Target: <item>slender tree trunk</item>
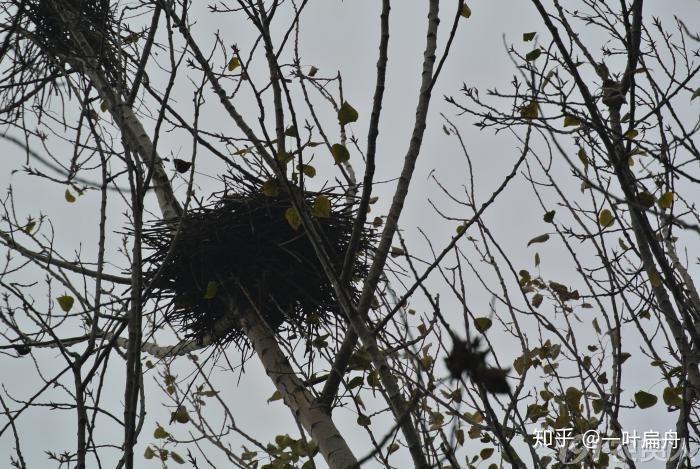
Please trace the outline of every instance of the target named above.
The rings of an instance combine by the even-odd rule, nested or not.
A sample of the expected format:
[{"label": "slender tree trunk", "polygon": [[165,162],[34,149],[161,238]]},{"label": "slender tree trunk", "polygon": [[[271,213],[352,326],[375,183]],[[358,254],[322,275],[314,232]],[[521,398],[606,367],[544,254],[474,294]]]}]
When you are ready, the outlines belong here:
[{"label": "slender tree trunk", "polygon": [[314,396],[310,394],[302,382],[296,375],[289,362],[280,349],[272,331],[262,318],[255,311],[246,309],[234,312],[240,315],[241,328],[261,361],[266,372],[275,385],[295,417],[318,445],[319,450],[331,469],[351,468],[357,466],[357,460],[350,449],[329,415],[322,406],[316,403]]}]

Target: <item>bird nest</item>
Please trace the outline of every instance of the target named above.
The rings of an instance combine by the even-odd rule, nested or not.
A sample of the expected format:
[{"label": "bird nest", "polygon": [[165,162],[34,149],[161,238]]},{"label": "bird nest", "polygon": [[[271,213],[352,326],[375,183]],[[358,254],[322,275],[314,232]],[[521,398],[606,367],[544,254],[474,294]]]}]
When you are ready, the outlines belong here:
[{"label": "bird nest", "polygon": [[[63,0],[59,3],[55,0],[36,0],[27,2],[24,12],[36,26],[34,32],[37,39],[41,40],[45,47],[58,53],[81,55],[75,51],[73,33],[77,31],[84,34],[93,47],[98,47],[104,42],[104,38],[109,34],[114,22],[114,9],[108,0]],[[66,24],[67,20],[71,24]]]},{"label": "bird nest", "polygon": [[[269,197],[257,191],[249,191],[243,195],[218,194],[216,202],[190,211],[185,215],[176,231],[172,224],[160,222],[147,227],[143,233],[144,245],[152,251],[145,261],[145,279],[166,321],[183,331],[191,338],[201,338],[212,333],[215,324],[231,312],[231,302],[238,308],[255,308],[274,331],[286,330],[308,337],[321,325],[329,325],[341,313],[332,287],[324,272],[313,247],[289,200],[282,196]],[[304,198],[320,227],[334,270],[339,273],[349,243],[355,215],[343,196],[327,191],[322,193],[305,192]],[[352,268],[352,279],[363,278],[367,272],[367,259],[374,235],[369,228],[363,228],[358,254]],[[240,337],[240,331],[233,327],[224,336],[218,335],[221,341],[228,342]],[[351,286],[352,293],[357,298],[357,291]]]}]

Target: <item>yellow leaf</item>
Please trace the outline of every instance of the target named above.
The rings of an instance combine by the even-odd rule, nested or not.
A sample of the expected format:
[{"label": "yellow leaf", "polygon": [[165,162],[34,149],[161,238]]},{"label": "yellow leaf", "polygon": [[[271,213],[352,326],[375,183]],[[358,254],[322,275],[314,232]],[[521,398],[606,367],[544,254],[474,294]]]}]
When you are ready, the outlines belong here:
[{"label": "yellow leaf", "polygon": [[311,212],[315,217],[322,218],[326,218],[330,216],[331,210],[331,203],[327,196],[319,195],[314,201]]},{"label": "yellow leaf", "polygon": [[584,149],[582,147],[578,152],[578,156],[580,160],[584,166],[584,170],[589,164],[589,160]]},{"label": "yellow leaf", "polygon": [[582,123],[581,122],[577,117],[569,115],[565,115],[564,118],[564,127],[574,126],[578,126]]},{"label": "yellow leaf", "polygon": [[70,203],[74,203],[76,200],[75,196],[67,189],[66,190],[64,196],[66,201]]},{"label": "yellow leaf", "polygon": [[396,246],[392,246],[390,252],[391,257],[397,257],[405,255],[405,253],[404,249],[401,248]]},{"label": "yellow leaf", "polygon": [[238,57],[237,56],[233,56],[230,60],[227,66],[228,71],[233,71],[240,66],[240,61]]},{"label": "yellow leaf", "polygon": [[175,421],[183,424],[189,422],[190,418],[188,413],[186,407],[180,405],[176,411],[171,413],[171,421]]},{"label": "yellow leaf", "polygon": [[305,164],[301,164],[303,165],[300,165],[300,169],[306,177],[312,178],[316,176],[316,170],[313,166]]},{"label": "yellow leaf", "polygon": [[293,155],[287,152],[282,152],[277,154],[277,159],[282,165],[286,165],[287,163],[293,159]]},{"label": "yellow leaf", "polygon": [[669,209],[672,207],[674,200],[675,196],[674,192],[668,191],[661,196],[657,202],[658,206],[662,209]]},{"label": "yellow leaf", "polygon": [[282,395],[281,395],[280,391],[275,391],[271,397],[267,400],[268,403],[282,399]]},{"label": "yellow leaf", "polygon": [[662,285],[662,281],[659,275],[655,269],[651,269],[647,272],[651,284],[654,288],[658,288]]},{"label": "yellow leaf", "polygon": [[301,225],[301,219],[298,212],[294,207],[289,207],[285,212],[285,218],[289,224],[295,231],[298,230]]},{"label": "yellow leaf", "polygon": [[521,117],[528,119],[533,119],[538,117],[538,105],[537,101],[532,100],[528,105],[523,106],[519,109]]},{"label": "yellow leaf", "polygon": [[153,434],[154,438],[158,439],[162,439],[166,438],[171,435],[159,425],[158,425]]},{"label": "yellow leaf", "polygon": [[261,192],[268,197],[275,197],[279,195],[279,186],[275,180],[269,180],[264,182],[261,188]]},{"label": "yellow leaf", "polygon": [[216,296],[218,288],[218,283],[214,281],[209,281],[207,285],[205,293],[203,297],[205,299],[212,299]]},{"label": "yellow leaf", "polygon": [[345,125],[352,122],[356,122],[359,116],[358,112],[345,100],[341,106],[338,111],[337,115],[338,119],[340,125]]},{"label": "yellow leaf", "polygon": [[600,213],[598,219],[599,224],[602,228],[606,228],[613,225],[615,221],[614,217],[609,209],[603,209]]},{"label": "yellow leaf", "polygon": [[25,233],[30,234],[34,229],[36,225],[36,221],[30,218],[27,223],[22,229]]},{"label": "yellow leaf", "polygon": [[470,18],[472,13],[471,10],[468,5],[464,4],[461,9],[460,12],[460,16],[461,16],[467,19]]},{"label": "yellow leaf", "polygon": [[632,130],[627,131],[624,135],[625,138],[631,140],[637,137],[638,135],[638,131],[634,129],[630,129]]},{"label": "yellow leaf", "polygon": [[347,149],[344,145],[337,143],[331,146],[331,152],[335,160],[336,164],[339,164],[348,161],[350,157],[349,151]]},{"label": "yellow leaf", "polygon": [[57,301],[61,309],[65,312],[69,312],[72,308],[74,304],[74,298],[68,295],[64,295],[57,298]]},{"label": "yellow leaf", "polygon": [[492,322],[490,318],[486,317],[480,317],[474,319],[474,323],[475,327],[479,332],[483,333],[487,331],[492,325]]}]

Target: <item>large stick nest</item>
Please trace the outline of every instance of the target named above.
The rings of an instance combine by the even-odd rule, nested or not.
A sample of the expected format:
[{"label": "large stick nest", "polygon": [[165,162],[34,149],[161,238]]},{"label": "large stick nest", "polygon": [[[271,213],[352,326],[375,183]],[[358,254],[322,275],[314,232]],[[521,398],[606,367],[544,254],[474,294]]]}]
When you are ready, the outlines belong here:
[{"label": "large stick nest", "polygon": [[[328,325],[341,313],[332,287],[302,226],[294,227],[287,218],[291,202],[284,196],[268,197],[255,190],[242,195],[218,195],[215,203],[189,211],[183,219],[178,231],[173,225],[160,222],[146,228],[143,234],[144,244],[153,251],[145,261],[145,285],[149,284],[166,321],[184,331],[188,337],[200,338],[211,333],[214,325],[231,310],[226,303],[232,301],[237,308],[256,308],[272,329],[278,331],[285,328],[292,333],[308,337],[322,324]],[[336,272],[340,272],[350,237],[355,215],[342,196],[327,191],[323,193],[305,193],[304,198],[310,207],[321,196],[331,202],[331,212],[316,218],[325,238],[324,242]],[[363,229],[359,253],[353,265],[352,278],[358,280],[367,274],[367,260],[373,237],[371,230]],[[240,337],[240,331],[233,329],[220,339],[227,343]],[[357,296],[357,291],[351,285],[352,294]]]}]

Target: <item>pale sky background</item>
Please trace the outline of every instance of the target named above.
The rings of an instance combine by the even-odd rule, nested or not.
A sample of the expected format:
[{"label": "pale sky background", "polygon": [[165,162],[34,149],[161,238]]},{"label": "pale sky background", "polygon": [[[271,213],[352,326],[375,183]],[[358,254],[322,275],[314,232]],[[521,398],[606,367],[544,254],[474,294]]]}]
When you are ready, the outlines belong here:
[{"label": "pale sky background", "polygon": [[[416,227],[424,230],[438,251],[450,241],[456,225],[443,222],[425,199],[443,201],[435,184],[427,178],[431,172],[447,187],[457,191],[467,182],[464,161],[453,138],[443,134],[440,113],[444,113],[462,130],[475,166],[476,191],[482,203],[500,183],[517,158],[519,145],[511,135],[476,130],[470,117],[455,117],[455,108],[444,102],[443,95],[458,96],[462,83],[477,87],[485,98],[487,88],[496,87],[506,92],[516,71],[505,51],[503,40],[525,53],[533,46],[522,42],[522,32],[541,32],[541,43],[548,44],[542,23],[530,2],[471,0],[472,18],[461,21],[453,48],[433,94],[424,143],[400,225],[414,250],[421,255],[428,255],[427,247]],[[376,70],[379,2],[367,0],[312,0],[302,18],[300,48],[304,65],[316,65],[321,76],[342,72],[345,98],[360,112],[360,120],[351,127],[364,148]],[[425,36],[426,1],[393,1],[388,73],[377,157],[377,182],[397,177],[413,124]],[[0,173],[0,188],[12,185],[18,213],[23,217],[43,213],[50,217],[56,238],[56,249],[65,253],[80,250],[85,259],[94,260],[97,235],[96,216],[100,193],[92,190],[69,206],[63,196],[65,188],[22,174]],[[214,373],[212,379],[238,420],[236,424],[261,441],[268,442],[279,432],[299,436],[289,412],[280,402],[266,403],[275,389],[253,357],[241,378],[229,372]],[[485,220],[517,268],[533,268],[534,249],[525,247],[527,240],[547,230],[541,220],[543,212],[524,180],[516,181],[486,213]],[[30,467],[57,467],[47,460],[44,451],[60,451],[74,448],[75,413],[33,410],[26,413],[19,424],[25,457]],[[250,25],[210,13],[203,1],[190,11],[196,22],[194,32],[204,50],[208,50],[212,32],[218,30],[227,46],[236,43],[245,51],[250,43]],[[154,373],[146,373],[148,417],[137,448],[138,467],[157,468],[160,463],[141,459],[146,444],[156,441],[151,437],[156,422],[168,423],[170,411],[161,405],[168,397],[154,385]],[[30,358],[0,358],[0,380],[8,393],[26,398],[39,382]],[[674,13],[687,20],[692,29],[700,15],[700,2],[685,0],[671,2],[658,0],[645,2],[646,16],[659,16],[671,29]],[[666,431],[675,427],[675,414],[669,416],[663,403],[645,411],[623,411],[622,420],[630,429]],[[649,367],[647,358],[636,361],[636,354],[625,368],[627,391],[639,388],[652,389],[659,395],[664,383],[649,382],[646,374]],[[347,436],[354,453],[361,458],[368,447],[351,411],[339,410],[334,413],[335,422]],[[543,278],[573,278],[567,256],[560,258],[556,246],[541,248]],[[180,132],[164,134],[158,148],[162,156],[189,159],[191,140]],[[123,362],[113,356],[102,402],[123,402]],[[210,98],[201,114],[200,128],[225,128],[231,125],[217,101]],[[177,88],[173,98],[184,115],[191,116],[191,85],[187,83]],[[491,297],[477,285],[468,300],[472,309],[488,314]],[[36,352],[37,359],[51,374],[64,363],[55,350]],[[371,215],[385,215],[394,185],[376,185],[379,200]],[[2,142],[6,168],[19,168],[25,155],[13,145]],[[440,42],[443,46],[452,19],[455,2],[442,2]],[[215,175],[220,166],[205,149],[200,148],[198,171]],[[519,345],[511,339],[499,342],[499,357],[508,365],[519,351]],[[113,233],[124,229],[123,207],[111,204],[109,229]],[[0,466],[8,464],[14,442],[9,431],[0,440]],[[314,162],[322,177],[330,174],[331,160],[320,150]],[[214,180],[200,175],[196,181],[202,193],[220,188]],[[698,236],[687,234],[690,259],[697,258]],[[602,38],[592,39],[580,32],[598,58]],[[411,306],[420,312],[429,312],[427,302],[417,295]],[[445,291],[443,311],[457,306]],[[227,352],[233,364],[240,362],[239,353],[232,347]],[[319,107],[326,122],[332,122],[333,114],[326,107]],[[123,432],[114,425],[114,445],[120,445]],[[36,290],[35,301],[45,305],[45,290]],[[454,205],[445,207],[449,216],[463,216]],[[435,292],[445,288],[439,280],[430,283]],[[57,136],[50,136],[48,144],[61,148]],[[253,109],[245,99],[238,103],[242,110]],[[638,347],[630,343],[625,349],[638,353]],[[638,467],[660,467],[654,462]],[[590,319],[581,328],[585,336]],[[185,439],[183,428],[173,427]],[[691,262],[696,279],[698,265]],[[562,163],[562,176],[569,174]],[[277,19],[286,26],[289,19]],[[173,448],[183,456],[184,449]],[[323,467],[320,455],[315,461]],[[362,166],[354,167],[361,175]],[[113,463],[106,457],[106,467]]]}]

